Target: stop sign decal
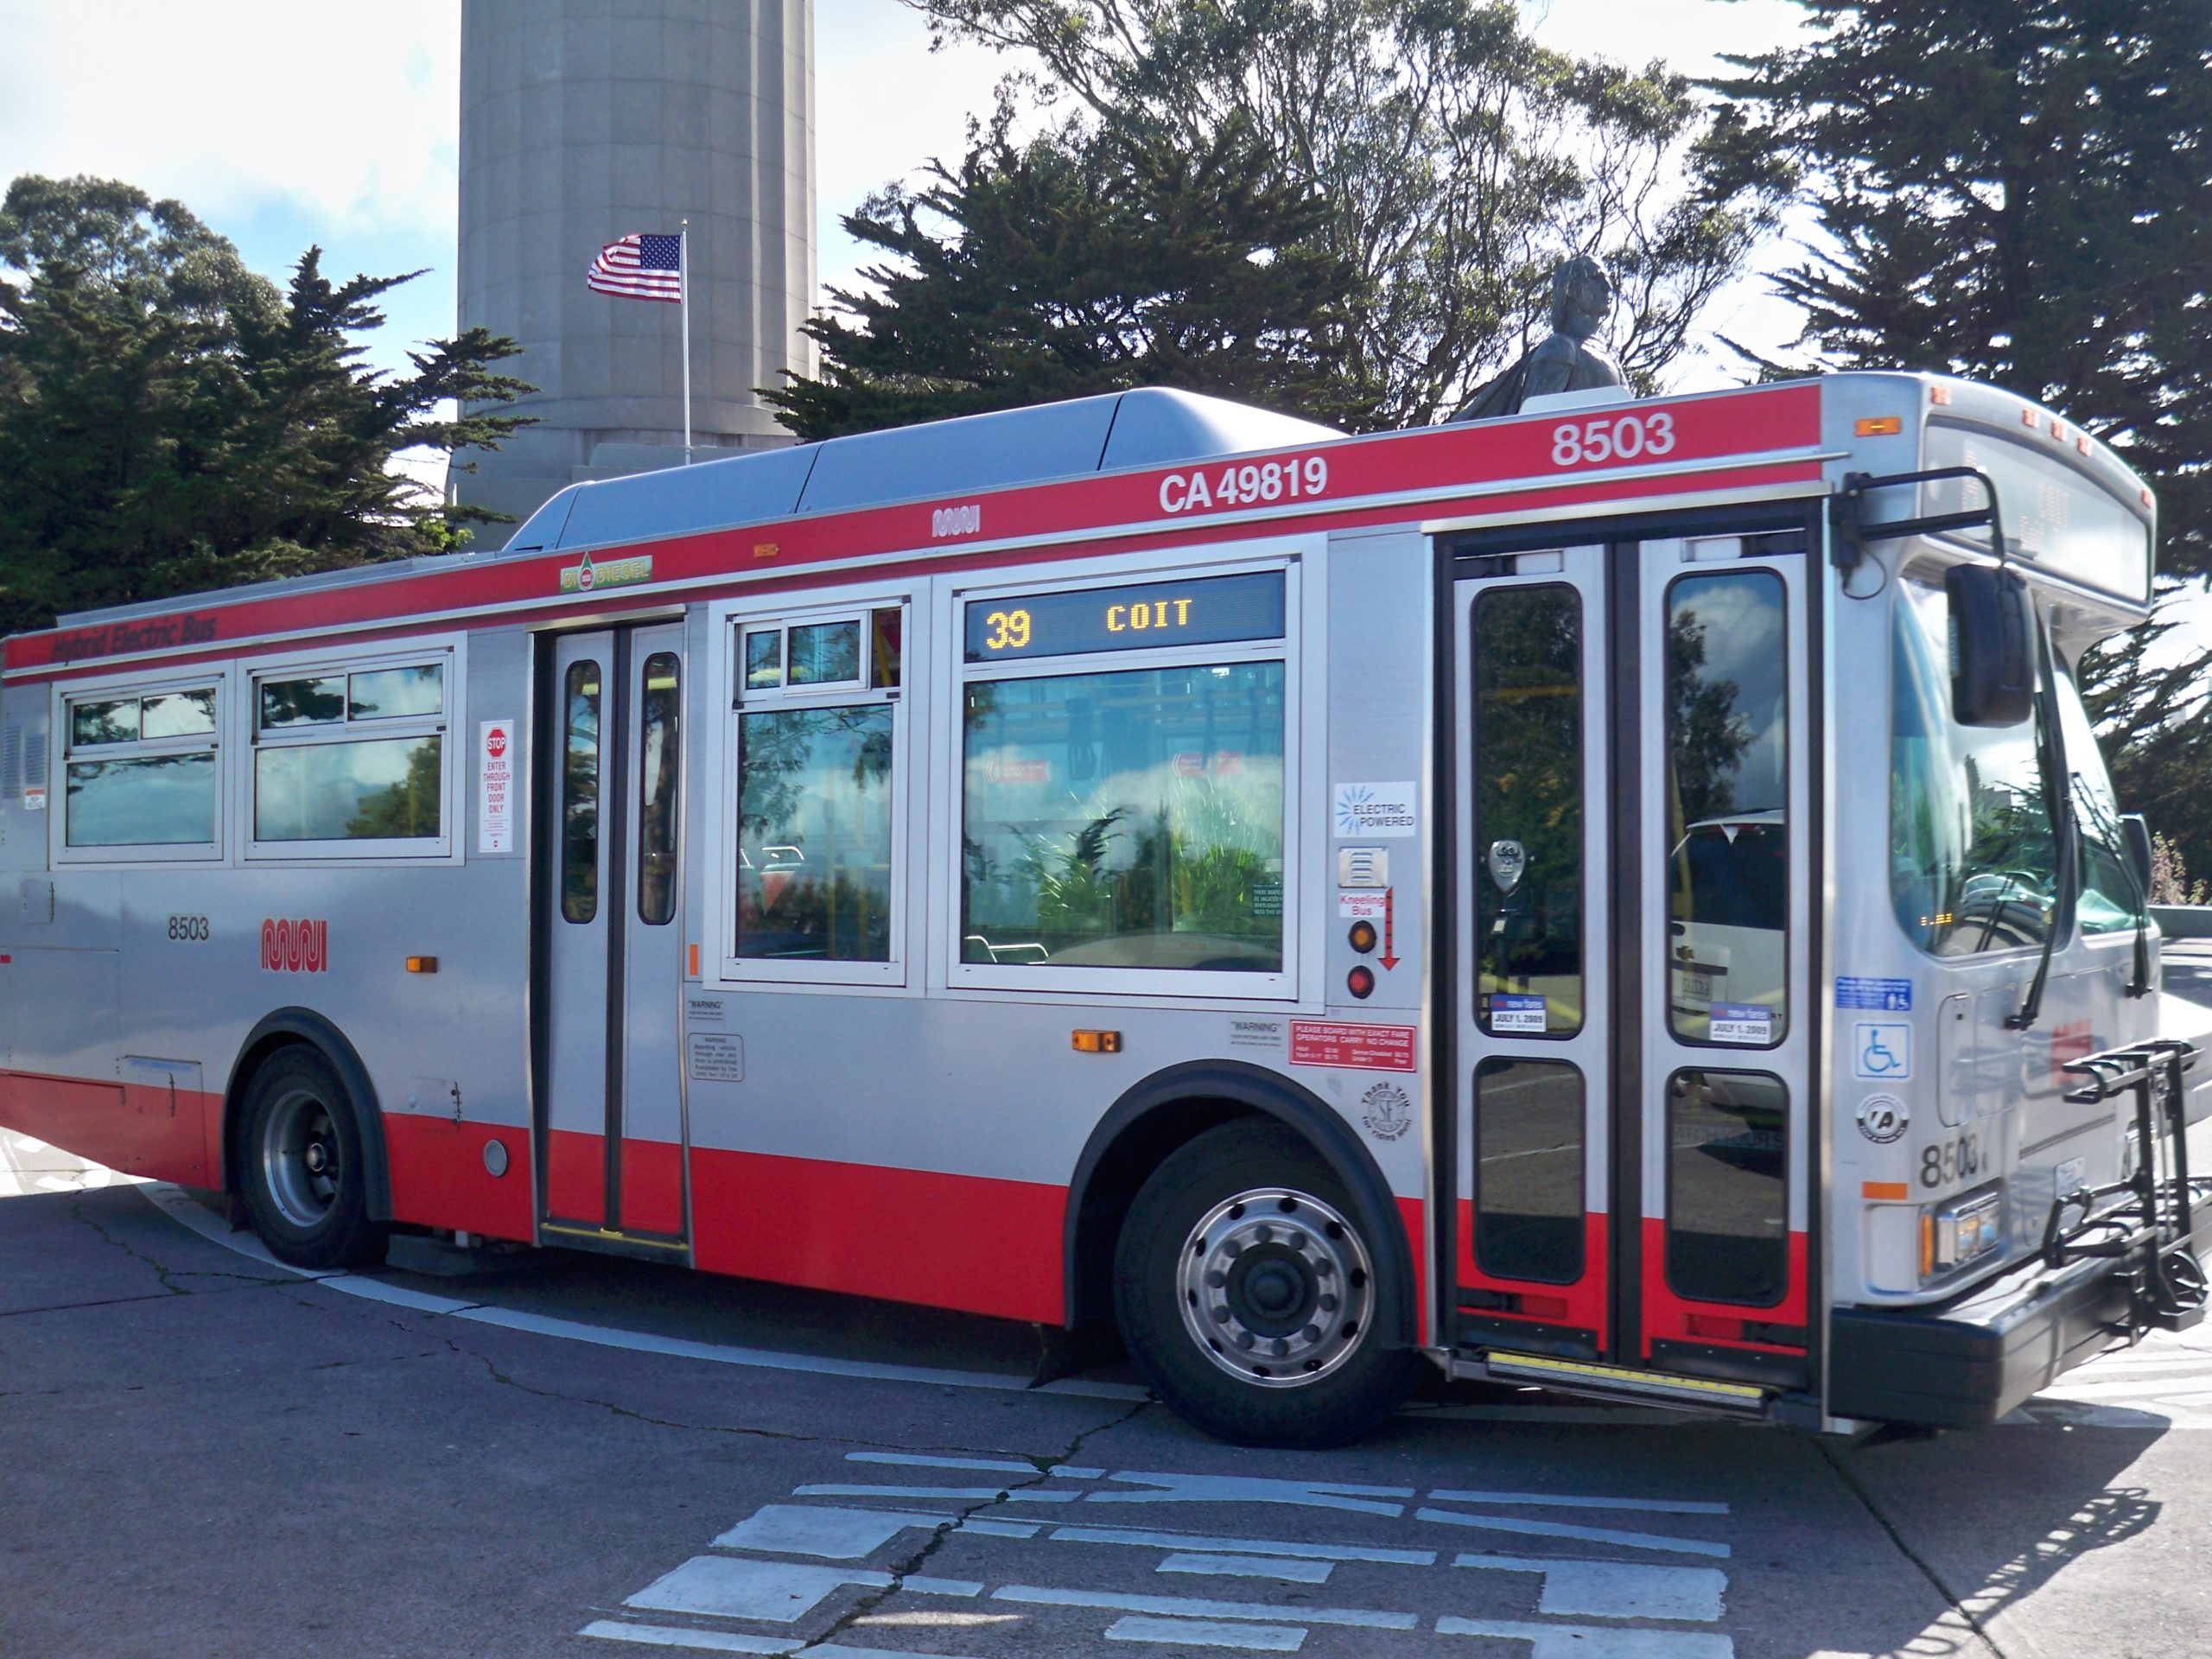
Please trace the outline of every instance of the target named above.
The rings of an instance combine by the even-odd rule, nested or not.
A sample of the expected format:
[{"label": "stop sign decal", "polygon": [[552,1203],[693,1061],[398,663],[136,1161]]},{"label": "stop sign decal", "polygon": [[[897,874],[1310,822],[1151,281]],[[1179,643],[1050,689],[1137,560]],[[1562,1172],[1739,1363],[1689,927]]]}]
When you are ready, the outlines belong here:
[{"label": "stop sign decal", "polygon": [[486,735],[485,743],[486,753],[494,759],[503,757],[508,747],[507,735],[503,728],[494,725]]}]

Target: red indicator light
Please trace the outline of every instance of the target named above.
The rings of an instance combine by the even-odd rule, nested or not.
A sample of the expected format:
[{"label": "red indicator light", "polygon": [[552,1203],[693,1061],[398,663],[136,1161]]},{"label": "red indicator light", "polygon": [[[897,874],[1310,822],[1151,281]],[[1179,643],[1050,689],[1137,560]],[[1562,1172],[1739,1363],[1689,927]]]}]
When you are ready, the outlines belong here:
[{"label": "red indicator light", "polygon": [[1355,998],[1364,999],[1370,996],[1375,988],[1376,978],[1373,970],[1363,964],[1353,967],[1347,977],[1348,988]]}]

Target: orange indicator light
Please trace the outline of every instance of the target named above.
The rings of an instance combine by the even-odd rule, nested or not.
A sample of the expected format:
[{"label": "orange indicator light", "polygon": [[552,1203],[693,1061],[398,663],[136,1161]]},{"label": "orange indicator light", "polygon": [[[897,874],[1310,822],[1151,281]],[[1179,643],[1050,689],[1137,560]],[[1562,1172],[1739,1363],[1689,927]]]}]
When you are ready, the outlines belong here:
[{"label": "orange indicator light", "polygon": [[1122,1034],[1117,1031],[1077,1029],[1071,1033],[1071,1046],[1075,1052],[1090,1053],[1119,1053],[1122,1048]]},{"label": "orange indicator light", "polygon": [[434,956],[410,956],[405,959],[406,971],[410,974],[435,974],[438,970],[438,959]]},{"label": "orange indicator light", "polygon": [[688,946],[689,975],[692,977],[698,977],[700,973],[700,947],[696,942]]},{"label": "orange indicator light", "polygon": [[1902,416],[1892,415],[1862,418],[1854,423],[1854,435],[1860,437],[1900,435],[1903,430]]},{"label": "orange indicator light", "polygon": [[1953,401],[1952,393],[1948,387],[1938,385],[1929,387],[1929,398],[1931,404],[1941,406],[1949,406]]},{"label": "orange indicator light", "polygon": [[1901,1200],[1908,1198],[1910,1195],[1908,1184],[1902,1182],[1866,1181],[1862,1184],[1862,1197],[1868,1199],[1891,1200]]}]

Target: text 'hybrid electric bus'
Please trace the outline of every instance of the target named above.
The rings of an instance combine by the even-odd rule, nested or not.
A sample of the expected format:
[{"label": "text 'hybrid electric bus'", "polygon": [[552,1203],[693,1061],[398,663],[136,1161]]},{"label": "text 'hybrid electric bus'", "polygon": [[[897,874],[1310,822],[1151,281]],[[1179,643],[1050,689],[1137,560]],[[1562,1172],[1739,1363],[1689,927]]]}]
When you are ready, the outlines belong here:
[{"label": "text 'hybrid electric bus'", "polygon": [[2110,1342],[2200,1316],[2202,1188],[2181,1160],[2189,1047],[2159,1038],[2158,943],[2075,677],[2083,648],[2148,613],[2152,498],[2104,445],[2015,395],[1941,378],[1856,374],[1645,403],[1568,398],[1523,416],[1363,438],[1200,397],[1146,391],[857,437],[564,489],[496,554],[414,561],[80,616],[8,643],[0,703],[0,1121],[129,1173],[234,1194],[271,1250],[310,1268],[374,1261],[392,1229],[620,1252],[727,1274],[1060,1325],[1111,1319],[1162,1395],[1207,1429],[1248,1442],[1325,1443],[1371,1424],[1433,1363],[1452,1373],[1827,1427],[1986,1423]]}]

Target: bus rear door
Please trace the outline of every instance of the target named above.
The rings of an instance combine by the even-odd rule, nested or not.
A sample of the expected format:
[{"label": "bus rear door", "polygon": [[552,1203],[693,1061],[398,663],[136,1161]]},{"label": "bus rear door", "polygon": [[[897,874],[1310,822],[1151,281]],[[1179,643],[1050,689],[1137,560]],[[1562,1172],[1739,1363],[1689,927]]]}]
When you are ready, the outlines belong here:
[{"label": "bus rear door", "polygon": [[541,804],[538,859],[549,878],[537,884],[543,995],[538,998],[543,1230],[572,1243],[598,1241],[680,1251],[687,1235],[685,1123],[681,1090],[677,1021],[683,973],[678,858],[682,816],[683,657],[682,625],[668,623],[563,636],[551,642],[537,790]]},{"label": "bus rear door", "polygon": [[1679,531],[1549,548],[1497,539],[1458,546],[1451,566],[1453,951],[1450,989],[1455,1344],[1496,1375],[1749,1410],[1809,1381],[1808,1129],[1817,1011],[1808,995],[1812,875],[1802,825],[1810,821],[1805,527]]}]

